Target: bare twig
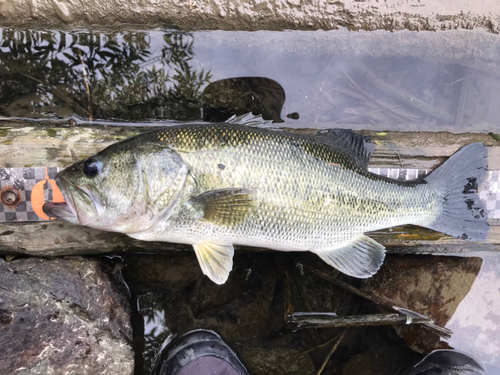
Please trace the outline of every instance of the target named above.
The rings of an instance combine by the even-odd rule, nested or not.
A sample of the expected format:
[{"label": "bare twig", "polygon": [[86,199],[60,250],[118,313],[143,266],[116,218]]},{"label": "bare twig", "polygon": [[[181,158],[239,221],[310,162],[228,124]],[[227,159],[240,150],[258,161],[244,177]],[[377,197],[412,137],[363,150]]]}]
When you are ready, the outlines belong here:
[{"label": "bare twig", "polygon": [[470,74],[466,76],[465,76],[450,83],[447,84],[450,85],[450,86],[462,81],[469,78],[473,76],[475,74]]},{"label": "bare twig", "polygon": [[285,323],[288,316],[294,313],[294,308],[292,298],[292,294],[290,282],[290,276],[287,269],[286,265],[282,257],[275,255],[274,257],[274,261],[279,273],[282,278],[283,286],[284,284],[283,299],[284,317]]},{"label": "bare twig", "polygon": [[351,84],[361,95],[365,97],[369,100],[375,103],[380,107],[383,108],[405,120],[414,121],[419,117],[412,115],[406,113],[391,106],[375,98],[362,89],[352,78],[347,72],[343,70],[343,72],[349,80]]},{"label": "bare twig", "polygon": [[315,118],[314,123],[317,123],[318,122],[319,114],[323,97],[323,89],[325,81],[327,71],[328,71],[332,61],[332,58],[330,58],[326,67],[323,72],[323,76],[319,89],[319,103],[316,110],[316,114]]},{"label": "bare twig", "polygon": [[396,152],[394,152],[398,158],[399,162],[400,165],[402,169],[404,168],[402,162],[400,155]]},{"label": "bare twig", "polygon": [[81,53],[80,49],[77,49],[78,53],[82,66],[83,74],[85,82],[87,92],[88,100],[88,105],[89,111],[88,109],[89,115],[89,120],[91,123],[93,119],[92,108],[92,104],[91,95],[87,74],[84,62]]},{"label": "bare twig", "polygon": [[336,336],[324,343],[316,346],[316,347],[309,349],[303,352],[297,353],[295,355],[296,357],[299,356],[307,354],[311,352],[322,348],[326,346],[332,342],[338,339],[340,335],[338,335]]},{"label": "bare twig", "polygon": [[432,106],[403,91],[388,84],[369,70],[363,63],[359,62],[358,65],[360,71],[373,86],[388,96],[405,104],[421,112],[449,123],[453,122],[454,118],[450,114]]},{"label": "bare twig", "polygon": [[[406,315],[407,320],[407,324],[417,323],[422,325],[422,327],[444,338],[449,339],[453,333],[452,331],[444,327],[439,326],[434,323],[433,320],[425,316],[414,311],[403,308],[397,306],[393,306],[393,310],[397,311],[402,314]],[[424,321],[425,319],[429,320],[428,322]]]},{"label": "bare twig", "polygon": [[76,112],[80,115],[85,117],[89,115],[88,111],[82,107],[69,97],[63,92],[54,86],[49,85],[49,84],[29,75],[24,73],[19,73],[22,75],[49,88],[54,95],[71,107],[74,107]]},{"label": "bare twig", "polygon": [[373,302],[387,309],[392,310],[392,304],[389,300],[382,297],[369,294],[363,292],[357,288],[326,273],[316,269],[304,263],[304,267],[308,269],[320,277],[344,289],[365,299]]},{"label": "bare twig", "polygon": [[[304,263],[304,267],[308,269],[322,278],[344,289],[365,299],[373,302],[379,306],[389,311],[398,311],[396,312],[406,311],[407,319],[412,319],[425,316],[412,311],[393,306],[393,303],[387,298],[363,292],[357,288],[347,283],[337,279],[329,274],[318,270]],[[444,327],[442,327],[434,323],[432,319],[426,322],[417,322],[424,328],[444,338],[449,338],[453,333],[452,331]]]},{"label": "bare twig", "polygon": [[461,79],[454,82],[449,85],[451,85],[461,80],[465,80],[462,84],[455,118],[455,124],[458,126],[462,126],[468,97],[469,97],[472,83],[473,80],[470,78],[474,74],[469,74]]},{"label": "bare twig", "polygon": [[[302,303],[307,310],[308,311],[313,311],[313,310],[309,304],[307,297],[307,292],[304,287],[303,283],[299,281],[299,277],[298,277],[297,273],[300,270],[296,267],[291,267],[291,276],[294,283],[299,294]],[[303,273],[303,268],[302,271]]]},{"label": "bare twig", "polygon": [[316,374],[317,375],[321,375],[321,374],[329,361],[331,357],[338,347],[340,343],[345,336],[349,328],[346,328],[343,332],[338,340],[332,348],[327,356],[324,361],[321,367]]},{"label": "bare twig", "polygon": [[[354,114],[358,116],[356,117],[365,117],[380,123],[388,122],[388,118],[382,113],[378,113],[381,111],[380,110],[374,111],[368,111],[363,108],[359,107],[357,108],[346,108],[344,112],[344,113],[349,114]],[[383,112],[386,109],[382,109]]]},{"label": "bare twig", "polygon": [[288,323],[295,325],[297,329],[320,328],[334,328],[347,327],[370,326],[404,325],[428,323],[432,323],[432,319],[420,314],[402,308],[399,313],[389,313],[362,315],[338,316],[333,313],[312,313],[298,312],[293,314],[288,317]]}]

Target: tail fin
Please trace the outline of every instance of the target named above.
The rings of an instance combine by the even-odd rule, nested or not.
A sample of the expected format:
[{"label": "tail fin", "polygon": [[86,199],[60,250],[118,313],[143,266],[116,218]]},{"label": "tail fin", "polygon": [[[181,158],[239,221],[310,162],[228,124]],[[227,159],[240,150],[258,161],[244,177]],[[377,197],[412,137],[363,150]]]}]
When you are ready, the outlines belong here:
[{"label": "tail fin", "polygon": [[459,238],[475,241],[486,240],[490,228],[487,221],[487,211],[484,203],[480,199],[477,193],[479,188],[485,180],[487,174],[488,156],[487,148],[482,143],[475,143],[464,147],[449,158],[446,162],[424,179],[436,186],[444,193],[444,206],[441,213],[428,228]]}]

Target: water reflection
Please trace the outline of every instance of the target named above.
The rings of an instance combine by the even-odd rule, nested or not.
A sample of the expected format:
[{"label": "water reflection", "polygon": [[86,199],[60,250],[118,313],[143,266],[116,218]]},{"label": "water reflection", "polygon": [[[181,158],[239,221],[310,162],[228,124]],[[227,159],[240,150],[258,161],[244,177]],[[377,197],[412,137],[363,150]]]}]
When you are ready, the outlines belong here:
[{"label": "water reflection", "polygon": [[136,339],[136,351],[143,351],[137,356],[138,362],[135,367],[140,369],[146,374],[153,371],[154,364],[154,360],[165,345],[168,344],[173,336],[169,326],[168,318],[165,311],[160,307],[165,300],[163,293],[153,293],[149,292],[141,295],[137,299],[137,303],[139,318],[142,318],[144,326],[143,335],[140,339],[142,346],[138,347]]},{"label": "water reflection", "polygon": [[195,70],[189,64],[194,55],[192,34],[179,31],[162,32],[162,42],[159,50],[152,50],[151,35],[145,32],[104,33],[48,31],[15,31],[6,29],[0,31],[0,73],[3,77],[0,87],[0,98],[3,115],[22,117],[62,117],[75,113],[85,118],[140,120],[155,118],[187,120],[199,118],[200,87],[210,81],[210,74],[203,69]]},{"label": "water reflection", "polygon": [[[447,57],[451,53],[443,48],[442,56],[430,55],[428,61],[422,56],[402,56],[396,49],[368,48],[361,35],[299,32],[287,34],[286,44],[276,45],[273,39],[282,34],[275,32],[239,33],[163,31],[143,32],[108,32],[16,31],[5,29],[0,31],[0,114],[6,116],[35,118],[40,117],[56,118],[76,114],[84,118],[115,119],[140,121],[155,120],[197,120],[203,117],[200,110],[207,105],[207,117],[211,117],[211,104],[205,100],[223,95],[247,102],[253,95],[276,93],[272,81],[286,93],[286,103],[277,103],[281,113],[275,113],[267,108],[258,109],[276,121],[286,120],[288,126],[312,126],[317,128],[343,125],[354,128],[382,128],[388,130],[410,130],[495,131],[500,108],[494,104],[500,85],[495,61],[486,65],[481,61],[474,63],[469,59],[453,60]],[[252,84],[231,82],[236,77],[266,77],[257,91]],[[347,46],[318,48],[331,40],[331,44],[342,42]]]},{"label": "water reflection", "polygon": [[275,123],[279,123],[283,122],[280,116],[285,100],[285,93],[283,87],[277,82],[271,79],[259,77],[238,77],[215,81],[209,85],[204,89],[202,97],[203,113],[203,120],[213,122],[222,122],[234,115],[242,115],[251,112],[255,115],[260,114],[266,120],[271,120]]}]

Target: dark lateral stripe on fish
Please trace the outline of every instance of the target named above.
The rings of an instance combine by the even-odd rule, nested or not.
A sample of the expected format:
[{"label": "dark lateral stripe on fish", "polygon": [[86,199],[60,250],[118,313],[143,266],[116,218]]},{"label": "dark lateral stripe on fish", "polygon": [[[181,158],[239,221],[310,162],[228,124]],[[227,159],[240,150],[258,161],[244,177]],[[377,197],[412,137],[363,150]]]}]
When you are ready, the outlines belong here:
[{"label": "dark lateral stripe on fish", "polygon": [[[32,187],[37,183],[44,180],[46,167],[31,167],[29,168],[0,168],[0,188],[7,186],[16,186],[21,193],[21,202],[26,202],[21,205],[13,208],[0,204],[0,222],[23,222],[46,221],[35,214],[30,201]],[[480,193],[480,197],[485,201],[489,219],[500,219],[500,171],[489,171],[485,184],[486,188]],[[380,168],[369,168],[370,172],[377,175],[388,178],[409,181],[420,178],[432,171],[428,169],[394,168]],[[45,202],[51,201],[52,197],[52,186],[48,183],[45,192]],[[49,167],[49,175],[52,177],[65,168],[54,167]]]}]

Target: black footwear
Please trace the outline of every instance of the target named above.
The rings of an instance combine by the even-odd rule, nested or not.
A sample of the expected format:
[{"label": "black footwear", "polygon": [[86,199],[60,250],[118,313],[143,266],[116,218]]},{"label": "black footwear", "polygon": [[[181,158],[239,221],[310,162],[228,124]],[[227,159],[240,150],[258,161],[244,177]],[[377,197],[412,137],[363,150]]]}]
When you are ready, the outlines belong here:
[{"label": "black footwear", "polygon": [[239,360],[236,355],[223,341],[215,332],[206,330],[194,330],[173,341],[164,349],[158,362],[154,374],[157,375],[202,375],[206,374],[215,375],[248,375],[248,372]]},{"label": "black footwear", "polygon": [[438,350],[428,355],[412,369],[403,375],[483,375],[487,374],[481,365],[475,360],[469,356],[453,350]]}]

